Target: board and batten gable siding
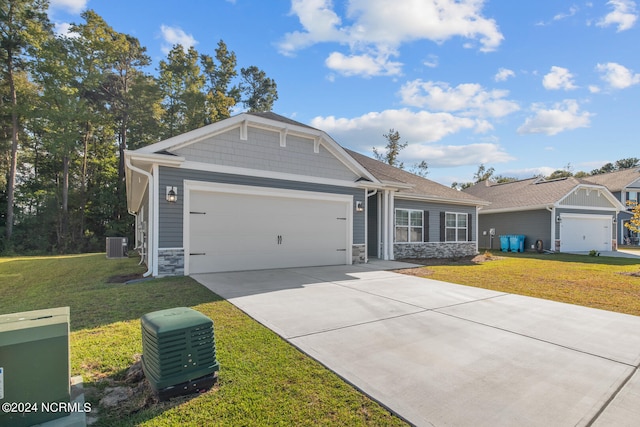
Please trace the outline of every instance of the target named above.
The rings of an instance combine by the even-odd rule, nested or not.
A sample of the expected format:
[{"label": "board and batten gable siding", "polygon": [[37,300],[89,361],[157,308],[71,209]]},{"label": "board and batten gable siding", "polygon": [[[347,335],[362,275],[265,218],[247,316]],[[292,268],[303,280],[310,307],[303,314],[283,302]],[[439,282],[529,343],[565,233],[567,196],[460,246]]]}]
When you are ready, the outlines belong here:
[{"label": "board and batten gable siding", "polygon": [[[549,248],[553,247],[551,240],[551,212],[545,209],[540,210],[536,210],[516,212],[480,214],[478,235],[480,246],[492,249],[500,249],[500,235],[525,235],[525,249],[529,248],[539,239],[543,241],[544,248]],[[495,235],[492,242],[490,236],[490,229],[495,229]]]},{"label": "board and batten gable siding", "polygon": [[280,133],[266,130],[249,127],[247,140],[240,140],[240,129],[233,129],[204,140],[172,151],[189,161],[267,171],[352,181],[359,177],[320,144],[318,153],[314,153],[314,141],[293,135],[286,135],[286,147],[280,147]]},{"label": "board and batten gable siding", "polygon": [[[462,213],[471,214],[471,220],[472,236],[476,235],[474,230],[476,219],[476,206],[455,205],[442,203],[437,203],[414,200],[409,200],[394,198],[394,207],[397,209],[415,209],[429,212],[427,225],[428,229],[428,242],[441,242],[441,235],[440,212],[457,213]],[[474,238],[469,240],[475,240]]]},{"label": "board and batten gable siding", "polygon": [[[188,180],[240,185],[294,190],[346,195],[353,196],[353,244],[365,244],[365,214],[361,212],[355,212],[355,201],[365,201],[366,190],[350,187],[344,187],[302,182],[290,181],[240,175],[235,175],[204,171],[159,166],[159,184],[158,194],[159,200],[159,240],[158,244],[160,248],[175,248],[183,246],[183,224],[184,180]],[[168,203],[165,198],[166,186],[177,187],[178,199],[176,203]],[[260,218],[257,212],[258,221],[267,221],[269,218]]]},{"label": "board and batten gable siding", "polygon": [[581,188],[576,191],[573,191],[558,204],[561,206],[578,206],[604,208],[612,208],[611,201],[603,194],[600,191],[589,188]]}]

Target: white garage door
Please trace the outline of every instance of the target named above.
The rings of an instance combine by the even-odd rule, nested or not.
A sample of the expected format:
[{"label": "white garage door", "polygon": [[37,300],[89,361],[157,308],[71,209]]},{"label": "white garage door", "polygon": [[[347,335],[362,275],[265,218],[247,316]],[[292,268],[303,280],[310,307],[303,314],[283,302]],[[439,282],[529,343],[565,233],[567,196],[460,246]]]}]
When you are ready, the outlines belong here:
[{"label": "white garage door", "polygon": [[612,238],[611,222],[612,220],[610,216],[594,215],[565,214],[561,216],[560,231],[561,251],[565,252],[597,250],[598,251],[610,251]]},{"label": "white garage door", "polygon": [[212,272],[345,264],[350,261],[350,202],[348,196],[340,196],[329,199],[309,198],[300,198],[302,192],[272,192],[257,189],[256,192],[269,193],[269,195],[203,191],[190,191],[188,264],[190,274]]}]

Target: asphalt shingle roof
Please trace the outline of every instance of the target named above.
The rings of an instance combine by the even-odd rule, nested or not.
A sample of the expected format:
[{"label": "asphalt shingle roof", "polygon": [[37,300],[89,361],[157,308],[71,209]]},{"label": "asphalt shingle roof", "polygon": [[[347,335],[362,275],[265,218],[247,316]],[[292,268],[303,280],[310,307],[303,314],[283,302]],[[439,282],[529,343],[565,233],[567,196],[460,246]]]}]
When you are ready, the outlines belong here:
[{"label": "asphalt shingle roof", "polygon": [[485,204],[484,200],[473,195],[462,192],[400,169],[358,153],[348,149],[344,150],[373,175],[379,181],[386,182],[391,184],[396,183],[404,186],[408,185],[412,187],[399,189],[398,196],[403,194],[452,201],[454,200],[471,204]]},{"label": "asphalt shingle roof", "polygon": [[591,183],[605,186],[612,192],[618,192],[631,185],[635,181],[639,181],[633,186],[637,188],[640,187],[640,168],[636,167],[619,171],[596,175],[585,177],[583,180]]},{"label": "asphalt shingle roof", "polygon": [[491,202],[491,205],[484,210],[504,209],[509,208],[522,208],[551,205],[558,201],[578,185],[582,183],[581,181],[572,177],[546,181],[539,178],[533,178],[512,182],[498,184],[487,181],[483,181],[463,190],[463,192]]}]

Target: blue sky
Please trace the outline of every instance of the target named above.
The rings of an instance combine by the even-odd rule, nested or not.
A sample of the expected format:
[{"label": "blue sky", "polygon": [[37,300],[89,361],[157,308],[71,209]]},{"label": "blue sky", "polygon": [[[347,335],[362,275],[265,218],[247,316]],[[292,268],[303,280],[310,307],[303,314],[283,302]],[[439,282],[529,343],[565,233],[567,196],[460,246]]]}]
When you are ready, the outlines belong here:
[{"label": "blue sky", "polygon": [[372,156],[372,147],[384,147],[384,134],[393,127],[409,145],[400,156],[406,168],[425,159],[429,166],[429,178],[443,184],[471,181],[480,164],[494,168],[496,174],[524,178],[569,166],[573,172],[589,171],[622,158],[640,157],[640,42],[639,5],[630,0],[567,1],[457,0],[188,0],[182,1],[146,0],[51,0],[50,17],[61,33],[70,22],[81,22],[80,11],[94,9],[116,30],[137,37],[153,59],[153,73],[173,44],[194,45],[199,52],[212,54],[221,38],[237,55],[239,68],[255,64],[277,82],[279,97],[273,111],[325,131],[341,145]]}]

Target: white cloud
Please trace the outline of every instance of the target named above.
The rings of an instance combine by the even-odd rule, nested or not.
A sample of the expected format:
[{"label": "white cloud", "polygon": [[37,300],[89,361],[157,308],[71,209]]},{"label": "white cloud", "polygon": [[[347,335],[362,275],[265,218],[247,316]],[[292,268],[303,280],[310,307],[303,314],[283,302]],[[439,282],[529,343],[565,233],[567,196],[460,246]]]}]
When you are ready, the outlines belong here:
[{"label": "white cloud", "polygon": [[577,6],[574,5],[569,8],[569,12],[556,14],[553,18],[554,21],[557,21],[565,19],[573,16],[577,13],[579,9]]},{"label": "white cloud", "polygon": [[332,4],[331,0],[292,0],[291,14],[296,15],[305,31],[296,31],[285,35],[284,39],[279,45],[281,53],[289,55],[295,51],[322,42],[347,42],[347,36],[343,31],[337,28],[342,22],[340,18],[332,9]]},{"label": "white cloud", "polygon": [[598,21],[596,25],[603,27],[607,27],[613,25],[617,25],[617,31],[619,32],[631,29],[634,26],[638,16],[636,9],[636,3],[631,0],[611,0],[606,3],[614,9]]},{"label": "white cloud", "polygon": [[180,45],[186,50],[198,43],[192,35],[187,33],[179,27],[172,27],[165,25],[161,25],[161,35],[164,42],[161,47],[162,52],[166,54],[171,50],[173,46]]},{"label": "white cloud", "polygon": [[285,55],[292,55],[298,50],[306,48],[314,44],[328,42],[349,45],[350,55],[342,54],[342,58],[365,59],[361,53],[366,51],[368,58],[377,58],[390,52],[396,52],[402,43],[426,39],[440,44],[453,37],[461,37],[479,45],[479,50],[486,52],[496,50],[504,38],[495,21],[482,16],[483,0],[407,0],[400,2],[390,2],[386,0],[348,0],[344,17],[340,16],[335,10],[331,0],[292,0],[291,14],[298,17],[303,30],[286,33],[279,45],[280,52]]},{"label": "white cloud", "polygon": [[375,57],[367,54],[346,56],[338,52],[334,52],[329,55],[325,62],[327,67],[343,75],[348,76],[361,75],[359,76],[368,77],[384,75],[400,75],[402,64],[398,62],[389,61],[389,55],[379,54]]},{"label": "white cloud", "polygon": [[551,109],[545,109],[543,104],[536,104],[532,105],[532,109],[535,113],[535,115],[526,119],[525,123],[517,129],[519,134],[538,134],[555,135],[561,132],[590,126],[590,120],[593,114],[588,112],[581,112],[576,100],[568,99],[556,104]]},{"label": "white cloud", "polygon": [[601,90],[599,86],[593,85],[589,85],[588,88],[589,92],[595,94],[600,92]]},{"label": "white cloud", "polygon": [[85,10],[88,0],[50,0],[50,9],[58,9],[63,10],[69,13],[78,14]]},{"label": "white cloud", "polygon": [[494,77],[494,80],[497,82],[506,81],[507,79],[515,77],[515,72],[512,70],[504,68],[500,68]]},{"label": "white cloud", "polygon": [[449,113],[432,113],[424,111],[414,112],[407,109],[393,109],[380,112],[371,112],[355,118],[315,117],[310,123],[313,127],[324,130],[342,144],[354,148],[369,149],[373,146],[383,146],[385,141],[382,135],[392,128],[398,130],[403,140],[411,143],[426,143],[435,142],[449,135],[465,130],[480,132],[491,126],[487,121],[456,116]]},{"label": "white cloud", "polygon": [[544,76],[543,81],[543,85],[546,89],[551,90],[570,90],[578,88],[573,82],[573,76],[568,69],[561,67],[556,66],[552,66],[550,72]]},{"label": "white cloud", "polygon": [[640,73],[634,73],[629,69],[617,63],[610,62],[605,64],[597,64],[596,69],[602,74],[601,79],[607,83],[611,88],[618,89],[623,89],[631,86],[640,83]]},{"label": "white cloud", "polygon": [[424,65],[430,68],[434,68],[438,67],[439,63],[439,59],[437,55],[430,54],[427,59],[423,61]]},{"label": "white cloud", "polygon": [[487,90],[480,85],[471,83],[461,84],[455,87],[450,87],[447,83],[441,82],[424,81],[418,79],[404,84],[399,91],[403,104],[416,107],[427,108],[437,111],[457,112],[464,116],[479,117],[502,117],[519,110],[518,104],[505,98],[509,92],[505,90]]}]

